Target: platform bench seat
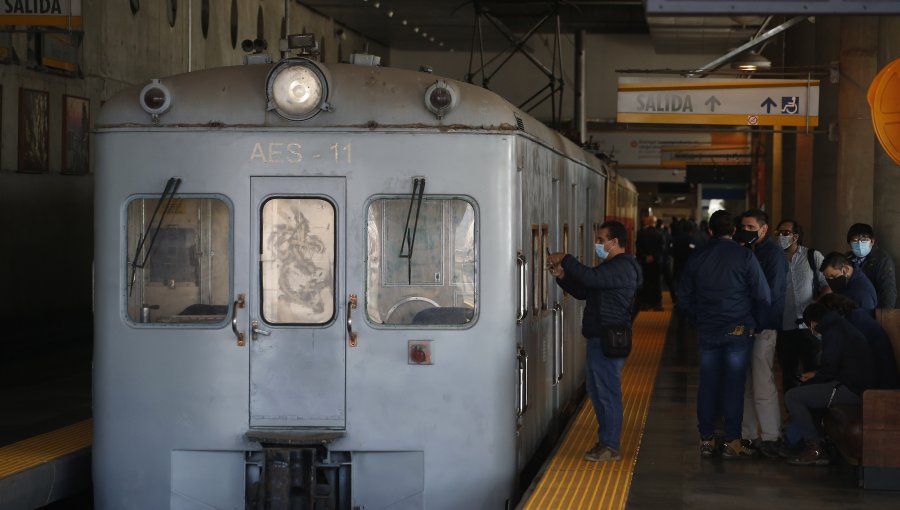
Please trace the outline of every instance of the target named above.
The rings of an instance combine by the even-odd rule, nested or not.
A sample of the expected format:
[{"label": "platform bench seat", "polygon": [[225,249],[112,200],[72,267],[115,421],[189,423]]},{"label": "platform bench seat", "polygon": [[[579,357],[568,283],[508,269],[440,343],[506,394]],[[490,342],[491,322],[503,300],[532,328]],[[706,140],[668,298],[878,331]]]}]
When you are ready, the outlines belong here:
[{"label": "platform bench seat", "polygon": [[[834,443],[849,463],[859,467],[860,485],[866,489],[900,490],[900,389],[873,389],[863,392],[863,406],[833,406],[825,416],[825,432],[829,440]],[[888,334],[892,345],[895,359],[900,369],[900,309],[877,309],[876,319]]]}]

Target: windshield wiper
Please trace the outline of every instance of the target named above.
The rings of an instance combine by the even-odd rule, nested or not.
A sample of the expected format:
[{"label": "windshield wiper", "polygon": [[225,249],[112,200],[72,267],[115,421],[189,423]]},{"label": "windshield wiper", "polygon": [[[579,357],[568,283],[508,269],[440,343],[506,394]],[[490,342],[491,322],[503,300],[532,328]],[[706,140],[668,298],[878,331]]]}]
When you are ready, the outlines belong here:
[{"label": "windshield wiper", "polygon": [[[149,259],[157,236],[167,214],[172,201],[177,190],[181,183],[181,179],[173,177],[168,180],[165,188],[148,223],[145,231],[140,235],[131,264],[131,274],[129,286],[129,295],[131,295],[135,284],[136,272],[138,268],[143,269]],[[150,234],[150,229],[154,229],[142,261],[138,262],[138,258],[143,249],[145,243]],[[154,224],[157,215],[160,211],[161,207],[163,208],[158,221]]]},{"label": "windshield wiper", "polygon": [[[411,262],[421,207],[424,192],[425,182],[425,177],[422,178],[415,178],[413,182],[413,190],[410,199],[409,208],[404,231],[404,236],[401,242],[399,257],[408,259],[408,284],[411,285]],[[411,215],[414,203],[417,203],[416,214],[412,230],[409,229]],[[406,253],[403,252],[406,248]]]}]

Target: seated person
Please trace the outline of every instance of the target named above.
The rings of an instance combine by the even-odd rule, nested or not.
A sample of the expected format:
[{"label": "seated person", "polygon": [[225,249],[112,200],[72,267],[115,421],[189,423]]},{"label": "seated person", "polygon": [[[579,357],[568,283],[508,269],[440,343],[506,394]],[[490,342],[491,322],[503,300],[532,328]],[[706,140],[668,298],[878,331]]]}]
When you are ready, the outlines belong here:
[{"label": "seated person", "polygon": [[879,323],[866,312],[860,308],[850,299],[838,294],[829,293],[818,300],[829,309],[835,311],[845,318],[865,336],[867,340],[872,353],[875,371],[875,383],[874,388],[883,389],[898,388],[898,372],[893,350],[889,337]]},{"label": "seated person", "polygon": [[854,266],[845,255],[837,252],[833,252],[826,255],[819,269],[825,277],[830,289],[834,292],[846,296],[856,303],[859,307],[867,311],[873,316],[877,301],[877,295],[874,286],[862,272],[856,270]]},{"label": "seated person", "polygon": [[804,311],[803,318],[813,334],[820,338],[822,343],[822,362],[818,370],[805,372],[800,377],[801,385],[790,390],[785,395],[785,404],[792,418],[791,426],[806,443],[802,453],[789,459],[789,463],[795,465],[827,465],[830,461],[823,445],[822,436],[813,417],[813,411],[829,408],[833,405],[862,405],[862,392],[874,386],[873,364],[872,355],[866,338],[844,318],[821,303],[811,303]]}]

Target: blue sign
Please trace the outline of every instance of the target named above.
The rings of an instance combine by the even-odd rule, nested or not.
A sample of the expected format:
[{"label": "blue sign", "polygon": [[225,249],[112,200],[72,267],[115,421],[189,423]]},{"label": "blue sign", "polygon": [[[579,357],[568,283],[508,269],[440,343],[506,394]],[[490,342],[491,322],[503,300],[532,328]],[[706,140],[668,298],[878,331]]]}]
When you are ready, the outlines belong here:
[{"label": "blue sign", "polygon": [[800,109],[799,106],[799,96],[792,96],[786,97],[782,96],[781,114],[799,114]]}]

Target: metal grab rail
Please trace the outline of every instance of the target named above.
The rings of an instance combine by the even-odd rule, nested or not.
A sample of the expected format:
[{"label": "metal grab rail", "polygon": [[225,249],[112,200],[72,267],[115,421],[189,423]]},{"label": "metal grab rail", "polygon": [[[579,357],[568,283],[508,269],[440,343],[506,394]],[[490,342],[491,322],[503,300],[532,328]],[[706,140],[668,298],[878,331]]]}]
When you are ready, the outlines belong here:
[{"label": "metal grab rail", "polygon": [[518,252],[516,262],[519,275],[518,282],[518,302],[517,315],[516,317],[517,323],[521,323],[527,315],[527,260],[522,252]]},{"label": "metal grab rail", "polygon": [[528,356],[523,346],[519,346],[517,351],[518,371],[518,379],[516,411],[517,417],[522,417],[528,408]]},{"label": "metal grab rail", "polygon": [[557,303],[552,307],[553,315],[553,330],[554,352],[554,362],[553,385],[557,385],[564,375],[564,331],[563,310],[561,304]]},{"label": "metal grab rail", "polygon": [[245,344],[245,333],[238,330],[237,321],[237,312],[238,308],[245,308],[246,299],[245,294],[238,294],[237,298],[234,302],[232,310],[232,330],[237,339],[237,345],[242,348]]}]

